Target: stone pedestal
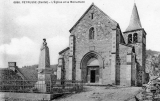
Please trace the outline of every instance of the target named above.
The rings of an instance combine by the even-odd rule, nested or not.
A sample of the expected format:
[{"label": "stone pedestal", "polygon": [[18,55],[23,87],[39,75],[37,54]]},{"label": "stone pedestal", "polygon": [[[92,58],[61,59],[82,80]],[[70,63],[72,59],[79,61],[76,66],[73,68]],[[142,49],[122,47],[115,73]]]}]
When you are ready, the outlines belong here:
[{"label": "stone pedestal", "polygon": [[45,81],[39,81],[37,82],[36,82],[35,86],[38,90],[38,92],[45,92],[43,93],[47,92],[47,87],[45,83]]},{"label": "stone pedestal", "polygon": [[39,69],[38,70],[38,71],[42,71],[43,72],[38,72],[38,80],[35,85],[35,86],[38,90],[40,92],[47,92],[47,85],[50,86],[52,82],[51,79],[51,69],[49,68],[47,69],[41,69],[43,70]]}]

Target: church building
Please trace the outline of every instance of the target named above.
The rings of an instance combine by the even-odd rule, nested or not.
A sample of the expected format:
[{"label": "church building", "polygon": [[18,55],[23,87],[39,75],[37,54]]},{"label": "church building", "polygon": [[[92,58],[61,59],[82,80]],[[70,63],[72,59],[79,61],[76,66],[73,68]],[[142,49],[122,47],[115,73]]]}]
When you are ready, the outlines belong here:
[{"label": "church building", "polygon": [[144,83],[146,83],[145,72],[145,65],[146,43],[146,31],[142,28],[136,4],[134,4],[130,20],[129,25],[124,32],[122,32],[118,23],[112,19],[95,5],[91,3],[91,5],[75,24],[69,31],[71,33],[69,37],[69,45],[70,46],[59,52],[59,55],[57,71],[57,79],[70,80],[81,80],[85,83],[91,85],[105,85],[112,84],[126,86],[140,86]]}]

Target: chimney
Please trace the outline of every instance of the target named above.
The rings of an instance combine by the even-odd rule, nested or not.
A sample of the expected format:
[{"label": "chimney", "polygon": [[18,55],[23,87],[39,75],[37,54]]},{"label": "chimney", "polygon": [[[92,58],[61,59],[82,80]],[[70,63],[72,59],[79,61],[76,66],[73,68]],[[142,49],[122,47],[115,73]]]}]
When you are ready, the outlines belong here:
[{"label": "chimney", "polygon": [[17,68],[16,63],[17,62],[8,62],[8,65],[9,69],[13,70],[15,73],[16,70],[16,66]]}]

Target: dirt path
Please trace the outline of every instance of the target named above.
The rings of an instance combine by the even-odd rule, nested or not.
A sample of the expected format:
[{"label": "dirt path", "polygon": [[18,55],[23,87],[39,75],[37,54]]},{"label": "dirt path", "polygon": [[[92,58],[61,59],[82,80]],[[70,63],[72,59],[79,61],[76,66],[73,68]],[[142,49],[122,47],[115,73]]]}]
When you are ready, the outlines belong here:
[{"label": "dirt path", "polygon": [[136,100],[132,99],[141,89],[140,87],[106,87],[108,88],[104,87],[97,87],[93,86],[91,87],[87,86],[89,87],[83,87],[85,88],[84,92],[82,92],[74,94],[69,94],[53,100],[51,101],[134,101]]}]

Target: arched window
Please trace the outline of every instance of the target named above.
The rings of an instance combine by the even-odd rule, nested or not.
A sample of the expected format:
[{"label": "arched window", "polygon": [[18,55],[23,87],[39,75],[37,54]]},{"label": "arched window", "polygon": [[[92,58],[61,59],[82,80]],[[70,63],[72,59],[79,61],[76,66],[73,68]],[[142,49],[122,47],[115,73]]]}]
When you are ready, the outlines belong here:
[{"label": "arched window", "polygon": [[134,43],[138,42],[138,37],[137,33],[134,33],[133,36],[133,41]]},{"label": "arched window", "polygon": [[129,34],[128,37],[128,44],[132,43],[132,34]]},{"label": "arched window", "polygon": [[94,32],[95,32],[93,27],[92,26],[89,30],[89,39],[94,39]]}]

